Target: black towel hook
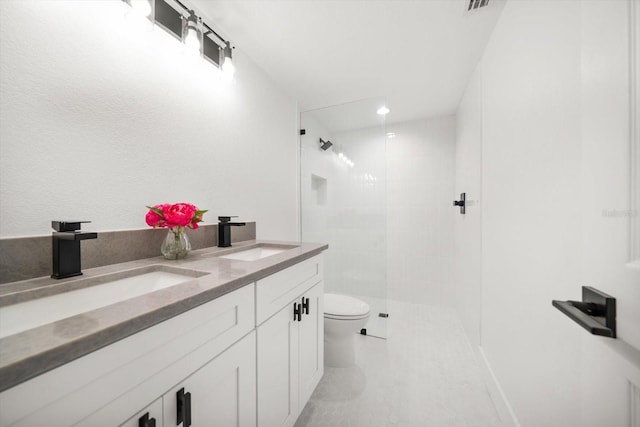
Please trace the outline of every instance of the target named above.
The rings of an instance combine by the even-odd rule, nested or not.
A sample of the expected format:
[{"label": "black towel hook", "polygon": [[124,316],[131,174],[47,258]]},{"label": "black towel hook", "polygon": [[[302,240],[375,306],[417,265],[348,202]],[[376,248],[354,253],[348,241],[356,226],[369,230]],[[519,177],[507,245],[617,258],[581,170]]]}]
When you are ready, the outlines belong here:
[{"label": "black towel hook", "polygon": [[460,214],[465,214],[466,212],[466,193],[461,193],[460,195],[460,199],[459,201],[455,201],[453,202],[453,206],[459,206],[460,208]]}]

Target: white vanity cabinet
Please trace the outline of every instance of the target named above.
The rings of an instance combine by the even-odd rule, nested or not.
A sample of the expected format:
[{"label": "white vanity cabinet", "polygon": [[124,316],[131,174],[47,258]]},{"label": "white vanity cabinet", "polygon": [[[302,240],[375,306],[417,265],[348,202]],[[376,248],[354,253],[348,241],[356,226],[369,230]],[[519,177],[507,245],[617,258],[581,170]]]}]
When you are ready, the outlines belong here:
[{"label": "white vanity cabinet", "polygon": [[256,309],[258,322],[257,333],[258,427],[285,426],[292,426],[323,375],[323,346],[324,340],[322,260],[321,256],[317,256],[266,278],[256,283]]},{"label": "white vanity cabinet", "polygon": [[208,427],[212,426],[257,427],[292,426],[323,375],[323,351],[324,337],[322,255],[317,255],[111,344],[0,393],[0,426],[45,427],[90,426],[153,427]]},{"label": "white vanity cabinet", "polygon": [[[157,411],[158,399],[162,397],[162,406],[166,407],[169,401],[162,395],[180,384],[199,384],[207,381],[199,376],[220,372],[219,366],[233,359],[228,368],[241,380],[235,384],[242,389],[243,395],[233,394],[237,404],[252,422],[232,425],[255,425],[255,392],[255,297],[253,284],[239,289],[64,365],[0,393],[0,425],[30,427],[105,426],[136,425],[140,417],[149,411],[149,418],[155,418],[157,427],[176,425],[175,418]],[[240,355],[247,354],[252,363],[239,362]],[[218,390],[230,385],[226,378]],[[196,396],[194,392],[193,408],[196,412]],[[211,377],[208,382],[215,383],[216,377]],[[202,406],[211,406],[211,402],[203,402]],[[201,426],[212,425],[205,421]],[[244,395],[254,396],[247,400]]]}]

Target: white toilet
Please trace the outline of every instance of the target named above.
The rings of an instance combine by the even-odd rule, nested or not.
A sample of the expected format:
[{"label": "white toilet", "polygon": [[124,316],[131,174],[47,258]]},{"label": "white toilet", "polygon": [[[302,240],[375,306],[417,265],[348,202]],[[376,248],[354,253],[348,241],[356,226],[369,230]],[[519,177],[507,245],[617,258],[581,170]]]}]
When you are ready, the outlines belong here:
[{"label": "white toilet", "polygon": [[368,320],[370,313],[370,308],[368,304],[356,298],[344,295],[327,293],[324,296],[324,349],[325,365],[332,367],[347,367],[355,365],[354,344],[354,335],[364,327]]}]

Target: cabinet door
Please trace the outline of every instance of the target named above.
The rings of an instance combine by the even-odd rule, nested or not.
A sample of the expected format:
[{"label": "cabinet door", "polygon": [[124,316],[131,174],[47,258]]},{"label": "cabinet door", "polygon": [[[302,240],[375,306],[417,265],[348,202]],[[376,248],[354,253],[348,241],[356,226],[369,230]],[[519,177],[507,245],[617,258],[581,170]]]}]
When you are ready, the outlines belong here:
[{"label": "cabinet door", "polygon": [[298,397],[298,323],[294,318],[294,301],[290,302],[270,319],[258,327],[257,332],[258,406],[258,425],[262,427],[281,427],[292,426],[295,422],[299,412]]},{"label": "cabinet door", "polygon": [[302,297],[306,303],[307,298],[309,308],[302,317],[302,321],[298,324],[299,332],[299,383],[300,409],[301,411],[318,384],[324,372],[324,335],[323,282],[320,282],[308,291]]},{"label": "cabinet door", "polygon": [[[176,426],[185,427],[208,427],[213,426],[220,427],[231,426],[256,427],[256,371],[255,332],[251,332],[247,336],[205,365],[177,386],[163,396],[164,412],[164,427]],[[181,408],[183,419],[190,419],[190,424],[184,421],[178,422],[178,404],[177,395],[181,391],[188,403]]]},{"label": "cabinet door", "polygon": [[163,427],[163,421],[162,398],[159,398],[143,409],[124,423],[119,426],[121,427]]}]

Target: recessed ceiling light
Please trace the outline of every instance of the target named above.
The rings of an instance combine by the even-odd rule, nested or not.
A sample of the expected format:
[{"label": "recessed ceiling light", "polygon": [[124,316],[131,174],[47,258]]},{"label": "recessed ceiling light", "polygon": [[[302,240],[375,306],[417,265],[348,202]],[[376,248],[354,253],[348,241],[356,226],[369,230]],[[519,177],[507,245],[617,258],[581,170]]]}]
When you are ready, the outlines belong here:
[{"label": "recessed ceiling light", "polygon": [[389,113],[391,111],[385,106],[381,106],[383,107],[378,108],[377,113],[379,115],[385,115]]},{"label": "recessed ceiling light", "polygon": [[389,132],[386,134],[387,138],[391,139],[396,137],[396,134],[393,132]]}]

